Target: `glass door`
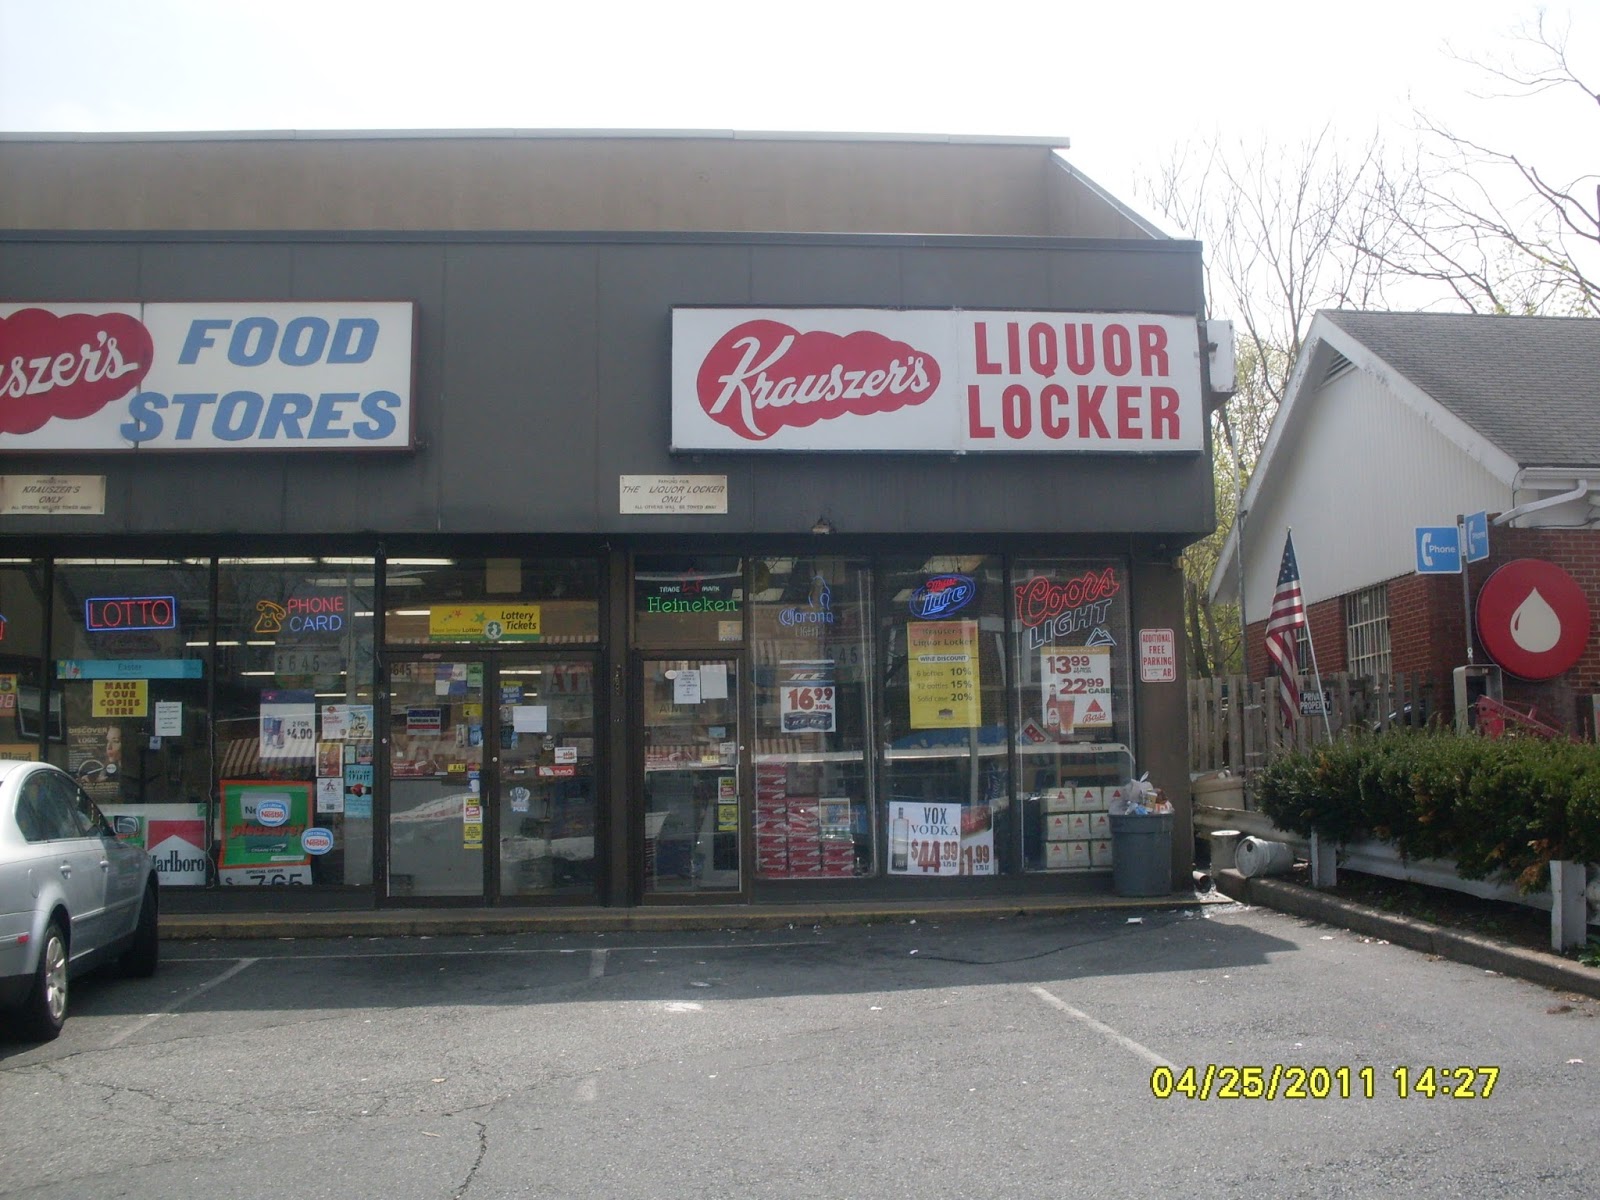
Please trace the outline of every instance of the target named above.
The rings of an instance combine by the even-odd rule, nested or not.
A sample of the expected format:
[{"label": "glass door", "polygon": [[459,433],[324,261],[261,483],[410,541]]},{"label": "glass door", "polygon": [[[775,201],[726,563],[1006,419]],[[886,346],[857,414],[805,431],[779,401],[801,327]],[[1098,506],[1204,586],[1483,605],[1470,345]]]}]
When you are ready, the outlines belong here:
[{"label": "glass door", "polygon": [[739,660],[730,657],[646,658],[640,663],[639,692],[642,702],[642,794],[643,894],[647,899],[692,894],[741,895],[744,889],[741,855],[741,737],[737,689]]},{"label": "glass door", "polygon": [[528,653],[507,653],[495,660],[495,709],[489,782],[495,814],[498,898],[564,895],[593,899],[598,885],[596,850],[597,793],[594,664],[593,658],[553,657]]},{"label": "glass door", "polygon": [[389,789],[389,897],[394,898],[463,898],[491,902],[548,896],[594,897],[597,886],[595,837],[597,808],[593,657],[526,651],[490,652],[480,657],[434,656],[390,663],[387,754]]},{"label": "glass door", "polygon": [[388,896],[392,898],[486,898],[487,890],[483,788],[486,665],[483,660],[434,658],[390,663],[388,692],[387,771],[389,785]]}]

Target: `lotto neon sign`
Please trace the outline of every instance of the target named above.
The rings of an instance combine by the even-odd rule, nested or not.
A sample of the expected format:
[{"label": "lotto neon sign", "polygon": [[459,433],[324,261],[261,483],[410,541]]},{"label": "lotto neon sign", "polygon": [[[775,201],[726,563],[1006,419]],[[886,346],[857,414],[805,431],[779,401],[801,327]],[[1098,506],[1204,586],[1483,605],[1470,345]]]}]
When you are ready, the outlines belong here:
[{"label": "lotto neon sign", "polygon": [[88,632],[100,632],[146,630],[171,630],[177,628],[177,604],[174,596],[150,596],[146,597],[124,597],[90,598],[85,601],[85,627]]}]

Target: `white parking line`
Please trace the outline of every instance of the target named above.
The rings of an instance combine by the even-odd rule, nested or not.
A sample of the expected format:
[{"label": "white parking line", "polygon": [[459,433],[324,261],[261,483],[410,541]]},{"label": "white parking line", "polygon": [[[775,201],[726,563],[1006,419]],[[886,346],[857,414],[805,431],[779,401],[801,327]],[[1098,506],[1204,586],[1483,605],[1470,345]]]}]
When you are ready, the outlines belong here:
[{"label": "white parking line", "polygon": [[1066,1013],[1096,1032],[1142,1058],[1153,1066],[1162,1066],[1177,1070],[1173,1064],[1141,1044],[1129,1038],[1057,997],[1042,987],[1032,986],[1029,990],[1047,1003]]},{"label": "white parking line", "polygon": [[163,1010],[150,1014],[108,1041],[107,1048],[115,1047],[161,1018],[170,1014],[206,992],[228,980],[261,960],[257,958],[241,958],[218,976],[203,983],[187,994],[176,999]]}]

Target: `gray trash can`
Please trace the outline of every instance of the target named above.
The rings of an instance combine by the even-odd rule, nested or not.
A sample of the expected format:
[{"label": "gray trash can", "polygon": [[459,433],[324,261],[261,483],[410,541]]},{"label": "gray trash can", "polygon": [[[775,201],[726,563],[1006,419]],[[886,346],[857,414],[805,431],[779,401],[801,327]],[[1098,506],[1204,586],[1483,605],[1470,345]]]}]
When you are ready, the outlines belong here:
[{"label": "gray trash can", "polygon": [[1172,890],[1171,851],[1174,813],[1143,815],[1125,814],[1109,816],[1112,844],[1113,889],[1118,896],[1167,896]]}]

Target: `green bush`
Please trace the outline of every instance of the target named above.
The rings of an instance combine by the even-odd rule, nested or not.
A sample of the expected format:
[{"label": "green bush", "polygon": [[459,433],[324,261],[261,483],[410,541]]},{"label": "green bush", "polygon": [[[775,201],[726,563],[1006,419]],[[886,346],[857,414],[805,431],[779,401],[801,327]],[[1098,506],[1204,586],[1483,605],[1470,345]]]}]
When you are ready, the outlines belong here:
[{"label": "green bush", "polygon": [[1261,807],[1279,827],[1306,837],[1314,833],[1334,842],[1376,839],[1393,845],[1403,858],[1453,858],[1462,877],[1513,879],[1525,891],[1545,886],[1550,860],[1600,861],[1600,748],[1593,744],[1514,738],[1491,740],[1434,730],[1392,730],[1378,735],[1357,736],[1274,760],[1260,777]]}]

